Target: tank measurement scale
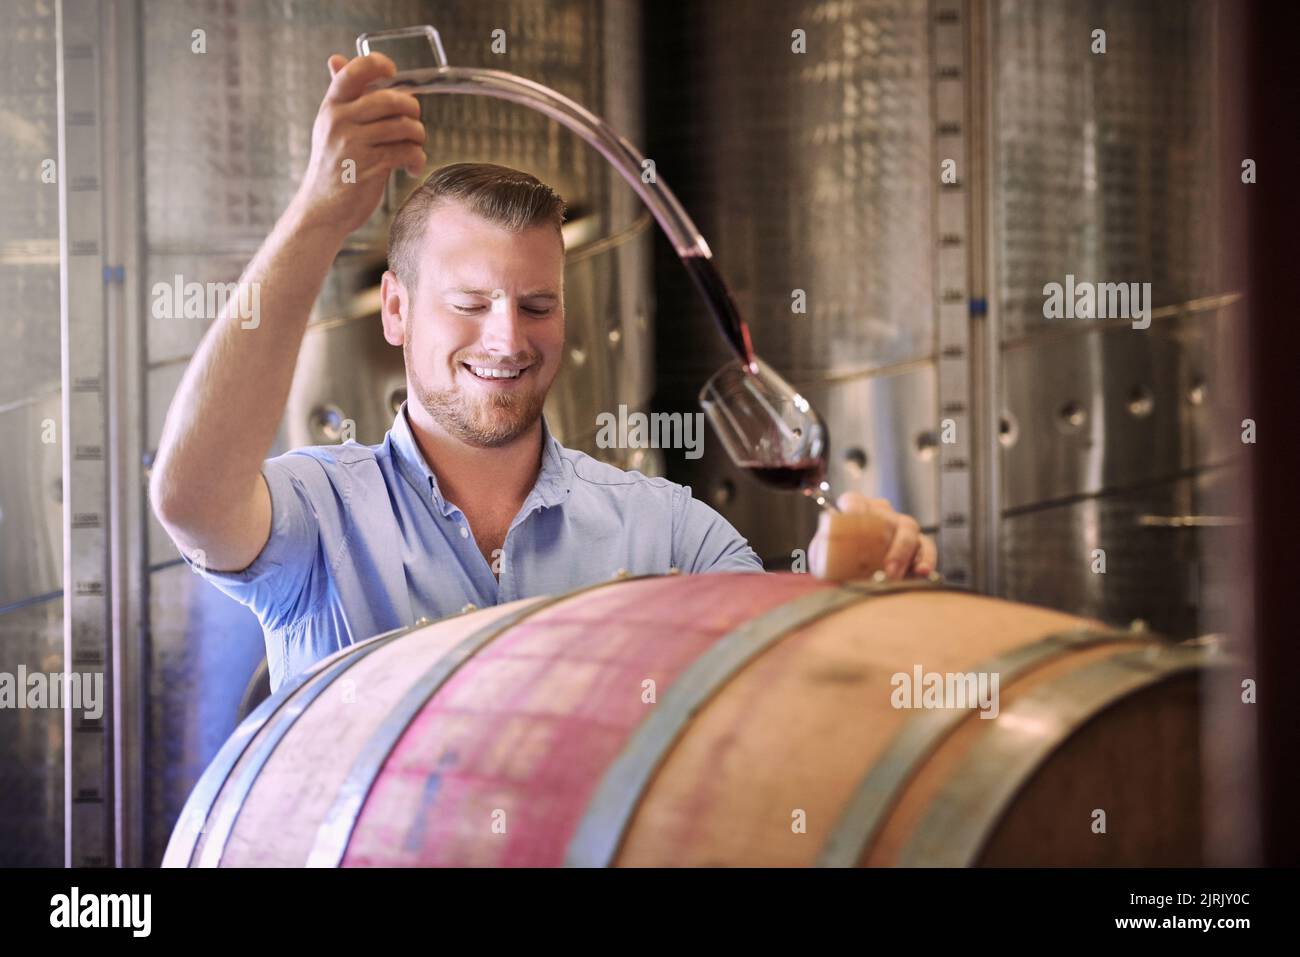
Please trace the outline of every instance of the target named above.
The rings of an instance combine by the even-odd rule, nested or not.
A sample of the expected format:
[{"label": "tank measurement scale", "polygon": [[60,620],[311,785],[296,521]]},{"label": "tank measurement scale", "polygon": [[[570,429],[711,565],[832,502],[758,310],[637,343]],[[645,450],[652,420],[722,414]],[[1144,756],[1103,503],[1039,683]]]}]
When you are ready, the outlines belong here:
[{"label": "tank measurement scale", "polygon": [[103,674],[104,701],[100,718],[93,719],[64,701],[65,865],[103,868],[114,864],[111,661],[113,633],[109,555],[109,451],[107,444],[107,339],[102,196],[101,192],[100,9],[89,0],[62,0],[56,6],[58,110],[58,167],[60,234],[60,312],[62,403],[63,605],[64,673]]},{"label": "tank measurement scale", "polygon": [[932,227],[935,237],[935,300],[937,337],[939,509],[938,544],[941,568],[947,580],[957,584],[972,585],[972,473],[971,320],[975,304],[970,300],[968,276],[969,217],[967,188],[970,154],[966,117],[968,72],[966,54],[965,6],[962,0],[933,0],[930,6],[931,77],[931,113],[934,121],[933,170],[939,184]]}]

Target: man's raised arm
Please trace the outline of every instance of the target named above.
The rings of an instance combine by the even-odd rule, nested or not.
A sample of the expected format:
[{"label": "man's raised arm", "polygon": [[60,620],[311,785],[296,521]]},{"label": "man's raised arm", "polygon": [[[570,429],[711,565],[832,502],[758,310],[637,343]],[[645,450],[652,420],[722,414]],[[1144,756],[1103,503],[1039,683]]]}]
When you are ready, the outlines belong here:
[{"label": "man's raised arm", "polygon": [[[338,54],[328,60],[332,79],[314,123],[310,163],[298,192],[241,277],[241,295],[230,297],[191,360],[168,412],[149,484],[154,512],[182,552],[202,550],[207,568],[234,571],[248,567],[267,543],[271,529],[271,499],[261,468],[283,415],[308,317],[326,276],[347,235],[367,220],[382,199],[389,172],[403,167],[416,176],[426,163],[419,103],[413,95],[392,90],[363,92],[369,83],[396,72],[392,61],[380,53],[348,60]],[[257,304],[252,316],[246,314],[248,302]]]}]

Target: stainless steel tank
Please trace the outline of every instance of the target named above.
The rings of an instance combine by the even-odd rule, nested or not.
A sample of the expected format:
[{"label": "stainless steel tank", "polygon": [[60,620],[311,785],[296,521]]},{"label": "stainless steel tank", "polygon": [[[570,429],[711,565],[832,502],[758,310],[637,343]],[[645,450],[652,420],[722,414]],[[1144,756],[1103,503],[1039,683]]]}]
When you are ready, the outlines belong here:
[{"label": "stainless steel tank", "polygon": [[[827,3],[759,1],[745,4],[742,17],[731,4],[692,4],[675,17],[648,22],[651,62],[665,65],[649,85],[650,153],[704,233],[750,327],[758,353],[806,395],[828,421],[833,449],[827,478],[833,490],[885,496],[929,526],[938,521],[936,346],[932,219],[935,196],[931,161],[929,5],[902,0]],[[816,529],[817,507],[759,486],[736,470],[711,434],[700,459],[669,455],[669,474],[726,515],[772,569],[790,569]],[[695,394],[727,356],[696,293],[673,256],[662,256],[658,272],[660,405],[671,411],[698,411]],[[794,30],[803,30],[808,53],[794,52]],[[806,296],[806,311],[795,311],[800,290]]]},{"label": "stainless steel tank", "polygon": [[[1114,620],[1142,619],[1171,634],[1190,635],[1212,628],[1223,597],[1207,586],[1226,577],[1219,561],[1235,520],[1220,490],[1243,451],[1235,365],[1244,346],[1242,303],[1218,278],[1219,192],[1237,173],[1218,169],[1216,157],[1215,46],[1211,3],[1168,0],[1138,4],[1045,2],[1028,4],[1003,0],[992,7],[995,284],[1001,324],[1002,405],[1000,565],[1003,594]],[[1140,330],[1130,321],[1044,318],[1044,285],[1075,281],[1150,283],[1150,327]]]},{"label": "stainless steel tank", "polygon": [[[63,661],[60,409],[59,269],[58,187],[43,179],[43,165],[56,156],[57,114],[55,25],[52,4],[20,1],[6,5],[4,30],[0,32],[0,60],[5,66],[0,84],[0,137],[10,175],[0,178],[0,322],[6,344],[0,351],[0,440],[6,453],[0,457],[0,672],[15,676],[21,666],[28,671],[59,672]],[[0,709],[0,865],[60,866],[62,862],[63,771],[62,712],[55,710],[20,710]]]}]

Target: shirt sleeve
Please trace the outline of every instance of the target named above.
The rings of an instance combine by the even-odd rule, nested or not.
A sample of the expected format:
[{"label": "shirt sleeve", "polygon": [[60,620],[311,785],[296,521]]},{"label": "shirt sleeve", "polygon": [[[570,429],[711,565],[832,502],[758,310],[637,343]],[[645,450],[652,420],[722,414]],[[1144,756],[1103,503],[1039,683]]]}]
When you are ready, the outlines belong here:
[{"label": "shirt sleeve", "polygon": [[729,572],[764,572],[763,564],[750,545],[722,515],[706,504],[694,498],[689,486],[679,486],[673,500],[673,540],[672,544],[673,564],[684,573]]},{"label": "shirt sleeve", "polygon": [[276,629],[295,620],[312,605],[314,592],[318,591],[326,580],[327,566],[322,547],[321,511],[316,503],[334,498],[333,486],[321,462],[310,455],[288,453],[264,462],[261,470],[269,489],[272,510],[270,535],[262,550],[248,567],[240,571],[219,571],[208,569],[203,563],[201,553],[181,554],[190,568],[224,593],[251,608],[265,628]]}]

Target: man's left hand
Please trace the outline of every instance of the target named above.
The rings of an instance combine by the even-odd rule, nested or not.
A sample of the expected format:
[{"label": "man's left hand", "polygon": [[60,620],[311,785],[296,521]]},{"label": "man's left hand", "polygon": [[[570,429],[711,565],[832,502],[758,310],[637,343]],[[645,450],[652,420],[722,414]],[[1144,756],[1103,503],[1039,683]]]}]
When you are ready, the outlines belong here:
[{"label": "man's left hand", "polygon": [[887,499],[867,497],[855,492],[846,492],[836,500],[842,514],[823,513],[817,533],[809,547],[810,566],[814,575],[839,579],[868,576],[874,571],[883,569],[888,579],[928,576],[937,566],[937,551],[934,541],[921,533],[918,523],[910,516],[897,513]]}]

